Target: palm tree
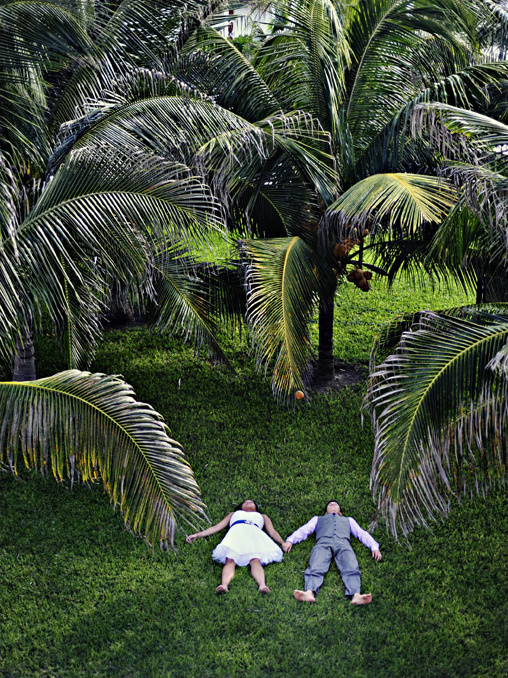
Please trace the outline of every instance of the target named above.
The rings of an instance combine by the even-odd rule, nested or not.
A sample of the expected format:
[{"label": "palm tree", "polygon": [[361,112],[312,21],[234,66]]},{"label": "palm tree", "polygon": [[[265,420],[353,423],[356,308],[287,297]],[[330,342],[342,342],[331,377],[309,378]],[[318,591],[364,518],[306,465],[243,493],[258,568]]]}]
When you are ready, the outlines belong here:
[{"label": "palm tree", "polygon": [[[317,183],[328,180],[328,159],[321,148],[321,132],[295,116],[274,115],[256,126],[185,86],[165,66],[174,59],[174,39],[184,40],[193,20],[185,12],[203,10],[203,4],[153,2],[139,1],[97,6],[82,14],[83,3],[2,2],[0,10],[2,88],[6,106],[1,110],[7,132],[1,149],[0,352],[9,361],[17,344],[29,362],[34,355],[29,350],[33,328],[45,312],[63,333],[70,368],[89,362],[112,285],[160,304],[159,325],[191,332],[219,353],[209,304],[196,276],[189,278],[213,233],[223,234],[227,203],[236,186],[288,153]],[[34,382],[34,373],[1,386],[3,397],[2,455],[16,473],[21,456],[28,465],[52,470],[57,479],[66,471],[89,479],[99,474],[133,530],[142,533],[150,541],[172,542],[176,521],[202,519],[204,509],[192,473],[158,415],[133,399],[130,388],[112,378],[72,371]]]},{"label": "palm tree", "polygon": [[[275,111],[304,110],[329,136],[336,180],[335,190],[293,176],[281,198],[283,164],[253,178],[245,199],[255,220],[256,205],[273,206],[276,241],[251,239],[244,246],[250,261],[248,314],[258,339],[258,359],[273,368],[273,392],[285,398],[308,385],[310,347],[307,328],[317,302],[320,309],[318,374],[330,377],[333,372],[333,302],[337,278],[348,272],[348,266],[370,268],[363,260],[364,247],[370,246],[366,233],[367,219],[378,216],[377,231],[397,231],[400,241],[422,241],[422,231],[433,231],[458,199],[453,186],[438,178],[436,155],[423,139],[414,139],[407,132],[412,109],[432,100],[472,109],[481,103],[484,85],[498,81],[506,71],[506,64],[495,57],[486,62],[481,51],[481,42],[498,20],[488,3],[451,2],[446,3],[381,0],[350,3],[328,0],[308,0],[296,3],[286,1],[270,6],[276,17],[272,32],[250,62],[227,41],[208,31],[192,49],[186,69],[180,70],[193,84],[201,83],[218,103],[253,121],[268,117]],[[301,218],[283,219],[281,202],[296,199]],[[257,232],[268,233],[266,209],[258,217]],[[201,61],[196,55],[199,44],[202,50]],[[300,205],[303,199],[308,204],[303,213]],[[274,186],[279,197],[272,201]],[[364,275],[361,285],[369,289]]]},{"label": "palm tree", "polygon": [[448,514],[451,497],[461,498],[465,493],[484,492],[493,487],[505,485],[508,455],[508,308],[505,304],[480,306],[444,311],[439,313],[421,312],[412,318],[395,321],[386,328],[373,354],[374,361],[380,351],[384,352],[400,339],[395,351],[372,369],[366,401],[372,415],[375,437],[375,447],[371,477],[371,486],[378,505],[374,525],[381,513],[393,535],[406,535],[417,525],[425,525],[440,514]]},{"label": "palm tree", "polygon": [[[112,280],[146,295],[151,286],[155,242],[179,239],[182,246],[221,224],[217,202],[205,185],[186,168],[149,153],[117,151],[107,144],[74,147],[72,136],[102,112],[88,112],[85,121],[67,122],[66,115],[74,114],[87,97],[89,105],[107,82],[135,69],[131,57],[148,31],[152,43],[162,35],[153,28],[170,31],[181,25],[183,5],[173,4],[177,11],[169,14],[164,3],[156,3],[164,16],[154,17],[154,3],[119,3],[117,7],[79,3],[3,1],[0,5],[0,51],[2,139],[0,150],[0,268],[0,352],[8,362],[17,346],[32,363],[31,336],[40,314],[45,311],[66,336],[69,366],[85,361],[100,330],[99,317],[106,304]],[[61,479],[67,473],[73,478],[94,479],[100,476],[129,527],[153,544],[173,545],[176,526],[186,521],[192,525],[206,517],[197,484],[178,444],[172,440],[162,418],[147,405],[136,402],[131,388],[117,378],[72,371],[36,381],[33,368],[26,373],[18,352],[16,368],[24,380],[0,384],[0,409],[2,413],[1,457],[16,474],[21,461]]]},{"label": "palm tree", "polygon": [[[4,38],[0,55],[3,78],[3,120],[6,130],[0,156],[3,280],[0,296],[3,306],[0,342],[4,358],[12,355],[15,343],[26,350],[30,345],[33,326],[43,306],[66,338],[69,367],[79,366],[93,355],[90,349],[99,335],[99,315],[104,312],[112,284],[130,288],[142,296],[152,289],[154,241],[177,240],[184,246],[221,225],[217,204],[206,185],[181,164],[169,163],[145,147],[143,156],[116,152],[105,142],[76,150],[74,142],[111,109],[111,101],[104,101],[104,89],[112,96],[115,88],[137,77],[161,59],[161,50],[183,22],[183,4],[175,2],[170,13],[164,3],[141,2],[102,6],[81,14],[81,2],[74,8],[68,3],[4,3],[0,8],[0,29]],[[143,43],[142,59],[135,50]],[[191,7],[197,12],[202,4],[198,2]],[[33,363],[28,374],[35,378]]]}]

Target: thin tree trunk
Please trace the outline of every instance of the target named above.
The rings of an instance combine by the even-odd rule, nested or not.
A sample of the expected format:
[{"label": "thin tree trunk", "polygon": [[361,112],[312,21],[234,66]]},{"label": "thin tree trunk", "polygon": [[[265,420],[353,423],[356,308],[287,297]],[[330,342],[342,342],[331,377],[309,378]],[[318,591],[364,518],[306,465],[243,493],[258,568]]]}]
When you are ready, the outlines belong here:
[{"label": "thin tree trunk", "polygon": [[316,378],[317,383],[325,383],[334,379],[335,374],[333,350],[333,332],[334,310],[334,299],[336,286],[336,282],[326,296],[320,300],[319,309],[319,339],[318,360]]},{"label": "thin tree trunk", "polygon": [[36,379],[35,358],[35,353],[33,339],[33,334],[29,331],[28,336],[16,337],[16,354],[14,360],[13,381],[31,381]]}]

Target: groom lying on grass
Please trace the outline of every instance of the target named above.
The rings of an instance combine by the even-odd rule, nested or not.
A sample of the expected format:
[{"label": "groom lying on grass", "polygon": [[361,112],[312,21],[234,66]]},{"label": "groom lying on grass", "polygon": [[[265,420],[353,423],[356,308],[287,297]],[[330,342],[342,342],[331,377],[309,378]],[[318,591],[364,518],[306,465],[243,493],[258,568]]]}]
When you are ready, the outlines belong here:
[{"label": "groom lying on grass", "polygon": [[346,588],[345,595],[350,598],[353,605],[361,605],[370,603],[372,599],[372,594],[361,594],[361,575],[356,557],[350,543],[350,534],[357,538],[371,550],[372,556],[378,562],[382,557],[378,544],[369,533],[363,530],[353,518],[343,516],[338,501],[332,500],[327,503],[324,516],[316,516],[289,536],[283,546],[284,552],[289,553],[293,545],[306,539],[312,532],[316,532],[316,543],[312,550],[307,568],[304,573],[305,591],[295,590],[294,595],[297,601],[315,602],[315,596],[318,592],[333,556]]}]

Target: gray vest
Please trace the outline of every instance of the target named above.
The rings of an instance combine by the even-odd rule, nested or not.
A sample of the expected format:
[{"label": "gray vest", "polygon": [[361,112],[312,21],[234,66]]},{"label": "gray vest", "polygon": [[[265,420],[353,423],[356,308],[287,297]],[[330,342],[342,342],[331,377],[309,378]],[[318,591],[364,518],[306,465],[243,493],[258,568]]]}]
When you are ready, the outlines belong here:
[{"label": "gray vest", "polygon": [[350,527],[349,518],[347,517],[336,514],[326,514],[318,517],[318,519],[315,531],[316,540],[318,540],[322,537],[331,537],[336,536],[350,540]]}]

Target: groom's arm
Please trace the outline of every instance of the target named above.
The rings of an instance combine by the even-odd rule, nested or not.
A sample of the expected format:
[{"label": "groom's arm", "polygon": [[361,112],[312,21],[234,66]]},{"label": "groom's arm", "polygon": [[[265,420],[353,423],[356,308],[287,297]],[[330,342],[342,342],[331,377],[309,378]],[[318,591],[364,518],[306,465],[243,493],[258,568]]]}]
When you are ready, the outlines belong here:
[{"label": "groom's arm", "polygon": [[286,553],[290,551],[293,545],[300,542],[304,540],[314,532],[316,528],[318,518],[319,517],[315,516],[305,524],[299,528],[288,537],[284,543],[283,547]]}]

